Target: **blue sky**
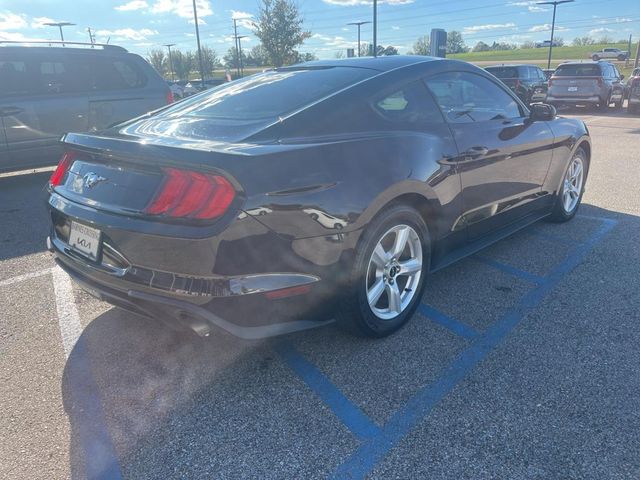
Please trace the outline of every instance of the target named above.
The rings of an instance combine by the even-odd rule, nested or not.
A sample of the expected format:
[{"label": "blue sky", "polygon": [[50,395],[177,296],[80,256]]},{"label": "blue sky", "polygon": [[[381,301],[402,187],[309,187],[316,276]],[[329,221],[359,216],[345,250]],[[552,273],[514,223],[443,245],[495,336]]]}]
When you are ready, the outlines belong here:
[{"label": "blue sky", "polygon": [[[69,21],[78,25],[64,28],[66,40],[88,41],[87,27],[91,27],[98,41],[107,41],[124,46],[131,51],[142,54],[168,43],[176,43],[179,49],[196,49],[191,0],[102,0],[98,1],[76,0],[2,0],[0,8],[0,39],[9,40],[32,39],[58,39],[57,29],[42,26],[42,22]],[[485,42],[504,41],[519,43],[529,40],[538,41],[548,38],[552,13],[548,6],[538,6],[534,0],[458,0],[451,2],[420,0],[378,0],[378,44],[394,45],[403,53],[410,49],[416,38],[429,32],[433,27],[461,31],[467,44],[471,46],[481,40]],[[633,33],[636,42],[640,34],[640,0],[576,0],[573,4],[560,5],[557,17],[557,35],[568,41],[576,37],[589,34],[597,38],[606,35],[615,39],[626,38]],[[371,19],[371,0],[299,0],[298,4],[305,19],[305,26],[314,34],[299,50],[314,53],[321,58],[334,57],[336,52],[356,45],[356,27],[346,26],[348,22]],[[239,34],[247,35],[242,46],[249,48],[259,43],[250,28],[250,18],[257,13],[259,0],[197,0],[202,42],[216,50],[221,57],[233,45],[232,30],[232,17],[238,18]],[[362,25],[362,42],[371,40],[371,25]]]}]

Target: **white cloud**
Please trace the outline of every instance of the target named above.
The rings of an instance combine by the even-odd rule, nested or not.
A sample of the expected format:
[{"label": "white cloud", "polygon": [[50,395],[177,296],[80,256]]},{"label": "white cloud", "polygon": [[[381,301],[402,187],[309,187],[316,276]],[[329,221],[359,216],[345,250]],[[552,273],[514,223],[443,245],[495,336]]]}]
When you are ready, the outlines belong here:
[{"label": "white cloud", "polygon": [[14,30],[21,29],[27,27],[27,22],[24,16],[12,13],[12,12],[7,11],[0,14],[0,30]]},{"label": "white cloud", "polygon": [[122,28],[123,29],[109,30],[104,29],[95,31],[95,35],[101,37],[114,37],[113,40],[120,41],[134,40],[135,41],[145,41],[149,36],[158,35],[158,30],[144,29]]},{"label": "white cloud", "polygon": [[30,27],[34,29],[49,28],[49,27],[43,24],[47,23],[54,23],[57,21],[56,20],[46,17],[34,17],[31,22]]},{"label": "white cloud", "polygon": [[498,24],[487,24],[483,25],[467,26],[463,28],[463,33],[468,34],[476,32],[491,30],[503,29],[516,28],[515,22],[508,22],[510,23]]},{"label": "white cloud", "polygon": [[254,30],[255,26],[253,19],[253,15],[247,12],[231,10],[231,18],[235,20],[239,26],[249,29]]},{"label": "white cloud", "polygon": [[589,31],[589,35],[592,36],[600,35],[610,33],[614,33],[616,30],[604,27],[599,28],[593,29]]},{"label": "white cloud", "polygon": [[532,32],[540,32],[547,31],[551,30],[551,24],[543,24],[541,25],[537,25],[532,27],[527,31]]},{"label": "white cloud", "polygon": [[134,11],[143,9],[148,7],[148,3],[144,0],[132,0],[127,3],[115,7],[115,10],[120,11]]},{"label": "white cloud", "polygon": [[[324,3],[335,5],[344,6],[353,6],[370,5],[373,3],[372,0],[323,0]],[[402,5],[414,3],[415,0],[379,0],[377,4]]]},{"label": "white cloud", "polygon": [[400,27],[399,26],[395,26],[395,25],[390,28],[393,30],[400,30]]},{"label": "white cloud", "polygon": [[507,3],[507,6],[526,7],[529,12],[544,12],[549,10],[548,8],[537,5],[537,0],[530,1],[519,1],[511,2]]},{"label": "white cloud", "polygon": [[330,36],[316,33],[310,38],[320,41],[323,45],[325,50],[331,50],[340,49],[353,48],[357,47],[357,41],[350,41],[345,38],[341,36]]},{"label": "white cloud", "polygon": [[[173,14],[183,18],[193,19],[193,9],[192,0],[158,0],[151,6],[151,13],[160,14]],[[209,0],[196,0],[197,12],[199,18],[209,16],[213,14]]]},{"label": "white cloud", "polygon": [[22,33],[18,32],[12,32],[0,31],[0,40],[11,41],[27,41],[42,40],[42,38],[36,38],[27,36]]}]

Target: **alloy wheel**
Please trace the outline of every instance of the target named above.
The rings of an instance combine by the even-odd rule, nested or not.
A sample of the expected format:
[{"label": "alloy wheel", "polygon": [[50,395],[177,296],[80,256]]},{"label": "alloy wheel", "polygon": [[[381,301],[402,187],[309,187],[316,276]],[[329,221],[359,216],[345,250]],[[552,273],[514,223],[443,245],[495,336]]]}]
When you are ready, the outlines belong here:
[{"label": "alloy wheel", "polygon": [[562,202],[564,211],[568,214],[572,213],[577,206],[582,192],[584,173],[584,164],[582,158],[576,155],[572,160],[566,172],[564,181]]},{"label": "alloy wheel", "polygon": [[383,320],[392,320],[401,314],[410,304],[418,288],[422,272],[423,261],[421,240],[416,231],[408,225],[397,225],[388,230],[377,243],[373,251],[368,265],[365,285],[367,300],[371,309],[375,316]]}]

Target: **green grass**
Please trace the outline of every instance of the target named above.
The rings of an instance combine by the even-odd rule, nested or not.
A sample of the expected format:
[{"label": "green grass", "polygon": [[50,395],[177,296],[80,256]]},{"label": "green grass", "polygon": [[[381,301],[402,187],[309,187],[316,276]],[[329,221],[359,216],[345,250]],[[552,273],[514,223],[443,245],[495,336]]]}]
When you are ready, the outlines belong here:
[{"label": "green grass", "polygon": [[[448,55],[447,57],[471,62],[480,61],[528,62],[536,60],[546,61],[548,54],[548,48],[533,48],[531,49],[520,49],[501,51],[472,52]],[[576,46],[554,47],[552,53],[552,60],[558,61],[570,59],[590,59],[590,53],[605,48],[619,48],[622,50],[627,50],[628,44],[610,44],[608,45],[599,44],[595,45],[574,47]],[[631,58],[635,58],[635,54],[637,47],[637,43],[632,45]]]}]

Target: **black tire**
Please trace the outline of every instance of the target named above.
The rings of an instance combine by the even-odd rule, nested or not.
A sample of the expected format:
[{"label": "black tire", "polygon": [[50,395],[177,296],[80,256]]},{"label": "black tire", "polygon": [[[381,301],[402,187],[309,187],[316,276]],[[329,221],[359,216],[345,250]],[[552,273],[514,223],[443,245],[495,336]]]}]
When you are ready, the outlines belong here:
[{"label": "black tire", "polygon": [[622,110],[623,106],[623,101],[625,100],[621,100],[617,102],[615,102],[614,107],[617,110]]},{"label": "black tire", "polygon": [[638,109],[636,105],[632,105],[631,103],[628,103],[627,109],[627,113],[630,114],[634,114],[638,112]]},{"label": "black tire", "polygon": [[592,58],[593,61],[599,61],[600,57],[597,55],[593,55]]},{"label": "black tire", "polygon": [[[580,206],[584,192],[589,170],[589,164],[590,160],[584,149],[580,147],[576,151],[567,164],[563,172],[562,183],[558,190],[551,215],[548,219],[553,222],[560,223],[569,221],[575,216]],[[566,212],[562,204],[564,189],[564,179],[567,171],[573,159],[578,156],[581,158],[583,163],[584,172],[582,185],[582,189],[579,196],[577,204],[571,212]]]},{"label": "black tire", "polygon": [[[375,217],[364,232],[357,249],[356,256],[345,290],[345,295],[340,299],[337,315],[338,324],[344,329],[356,335],[380,338],[387,336],[401,328],[413,315],[421,300],[425,286],[425,277],[429,271],[430,253],[430,240],[428,228],[419,212],[409,206],[401,204],[396,204],[388,208]],[[386,320],[382,320],[375,315],[369,305],[366,292],[367,284],[367,271],[373,251],[379,242],[390,229],[398,225],[408,225],[416,232],[420,240],[422,248],[422,269],[418,285],[410,302],[402,312],[394,318]]]},{"label": "black tire", "polygon": [[626,56],[623,55],[619,55],[617,58],[618,61],[622,61],[626,60]]},{"label": "black tire", "polygon": [[598,110],[604,112],[608,111],[609,106],[610,102],[609,101],[609,97],[607,97],[607,100],[605,100],[601,101],[598,105]]}]

